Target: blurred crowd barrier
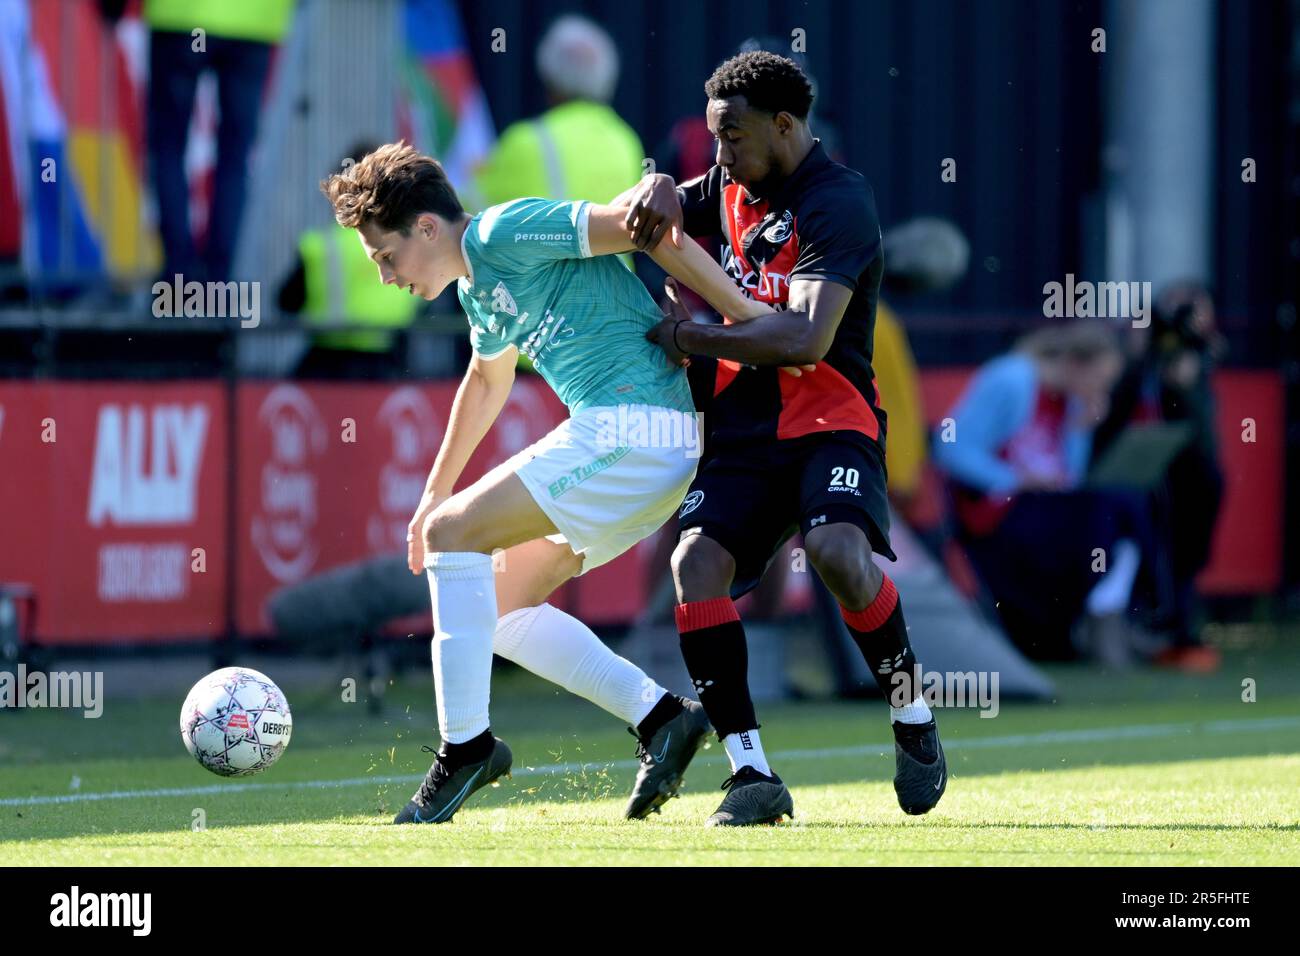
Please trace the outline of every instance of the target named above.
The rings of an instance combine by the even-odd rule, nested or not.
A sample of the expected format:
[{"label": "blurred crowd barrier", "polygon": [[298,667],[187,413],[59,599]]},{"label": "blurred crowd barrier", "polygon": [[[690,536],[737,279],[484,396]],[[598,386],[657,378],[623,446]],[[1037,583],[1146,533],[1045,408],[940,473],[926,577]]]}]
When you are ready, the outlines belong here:
[{"label": "blurred crowd barrier", "polygon": [[[0,12],[0,285],[41,295],[148,285],[164,264],[149,159],[150,112],[150,8],[139,0],[2,0]],[[282,41],[274,46],[262,96],[256,146],[248,156],[235,157],[247,182],[247,197],[231,277],[276,287],[291,269],[301,233],[330,223],[329,210],[317,188],[354,142],[405,139],[442,158],[455,182],[463,182],[494,139],[493,125],[466,46],[458,12],[452,0],[368,0],[364,3],[296,0]],[[200,247],[205,243],[221,155],[220,106],[216,74],[206,70],[198,80],[188,129],[165,129],[181,142],[190,196],[190,230]]]},{"label": "blurred crowd barrier", "polygon": [[[22,467],[0,469],[0,540],[0,580],[34,586],[38,608],[29,637],[48,645],[214,639],[225,635],[270,636],[265,603],[278,588],[360,558],[404,553],[406,531],[442,434],[457,383],[447,380],[434,383],[300,383],[212,378],[169,381],[0,381],[0,459]],[[1213,556],[1199,583],[1204,593],[1259,594],[1278,588],[1281,563],[1282,392],[1276,375],[1225,370],[1217,386],[1227,492]],[[555,600],[593,624],[629,624],[644,607],[654,539],[563,589]],[[564,417],[564,408],[539,378],[521,377],[499,421],[471,461],[467,481],[542,436]],[[922,370],[920,386],[932,423],[953,403],[973,369]],[[1260,441],[1251,445],[1234,440],[1246,411],[1257,419]],[[430,623],[423,617],[393,623],[392,633],[425,633]]]}]

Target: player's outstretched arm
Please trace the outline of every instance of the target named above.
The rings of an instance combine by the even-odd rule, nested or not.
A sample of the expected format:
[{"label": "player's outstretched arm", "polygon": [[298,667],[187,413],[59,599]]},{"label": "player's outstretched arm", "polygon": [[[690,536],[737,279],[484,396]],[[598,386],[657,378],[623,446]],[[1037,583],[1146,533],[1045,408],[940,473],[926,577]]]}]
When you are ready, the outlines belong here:
[{"label": "player's outstretched arm", "polygon": [[[744,320],[771,313],[772,307],[748,298],[714,260],[694,241],[686,241],[680,248],[671,242],[662,242],[650,253],[651,257],[672,276],[698,293],[718,312],[735,320]],[[625,209],[612,205],[591,205],[588,214],[588,241],[593,256],[629,252],[636,248],[625,226]]]},{"label": "player's outstretched arm", "polygon": [[475,352],[454,399],[446,432],[432,468],[419,506],[408,527],[408,567],[414,575],[423,573],[424,545],[423,525],[428,516],[453,493],[454,487],[472,455],[499,414],[509,396],[515,375],[517,353],[513,346],[491,359],[484,359]]},{"label": "player's outstretched arm", "polygon": [[775,313],[771,306],[748,297],[703,248],[693,241],[687,241],[681,249],[669,242],[661,242],[648,255],[672,277],[704,298],[715,311],[735,321],[743,321]]},{"label": "player's outstretched arm", "polygon": [[795,280],[790,287],[788,310],[760,316],[752,320],[728,325],[708,325],[691,321],[690,316],[674,297],[671,312],[647,334],[647,338],[657,343],[675,360],[683,353],[731,360],[753,365],[802,366],[820,362],[829,350],[845,310],[852,296],[852,289],[831,280]]},{"label": "player's outstretched arm", "polygon": [[671,244],[679,248],[686,245],[683,210],[679,201],[674,180],[665,174],[651,174],[645,176],[636,184],[610,201],[609,205],[623,210],[623,226],[638,250],[647,252],[657,247],[663,238],[668,237]]}]

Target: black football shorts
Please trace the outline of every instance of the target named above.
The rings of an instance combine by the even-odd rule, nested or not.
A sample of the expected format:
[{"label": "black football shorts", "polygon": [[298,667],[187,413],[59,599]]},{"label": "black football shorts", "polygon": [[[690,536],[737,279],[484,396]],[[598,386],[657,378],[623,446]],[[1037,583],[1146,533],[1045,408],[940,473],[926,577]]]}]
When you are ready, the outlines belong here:
[{"label": "black football shorts", "polygon": [[884,458],[880,446],[857,431],[832,431],[741,447],[713,448],[703,461],[679,512],[680,537],[701,533],[722,545],[737,562],[731,593],[735,599],[753,589],[780,548],[797,530],[806,534],[814,527],[846,522],[863,529],[874,551],[897,561],[889,542],[889,515]]}]

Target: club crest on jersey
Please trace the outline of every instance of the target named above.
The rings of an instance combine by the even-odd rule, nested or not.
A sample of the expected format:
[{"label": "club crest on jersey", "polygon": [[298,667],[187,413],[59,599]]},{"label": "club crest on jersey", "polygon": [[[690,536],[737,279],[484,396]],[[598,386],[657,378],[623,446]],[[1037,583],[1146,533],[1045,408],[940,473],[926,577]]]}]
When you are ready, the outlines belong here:
[{"label": "club crest on jersey", "polygon": [[779,245],[785,242],[791,234],[793,229],[793,217],[790,211],[786,210],[779,221],[767,228],[763,233],[763,238],[769,242]]},{"label": "club crest on jersey", "polygon": [[779,218],[773,213],[769,213],[761,219],[745,228],[741,235],[740,244],[746,258],[759,267],[763,267],[774,260],[793,233],[793,216],[789,210],[785,210]]},{"label": "club crest on jersey", "polygon": [[704,497],[704,491],[700,490],[696,490],[688,494],[684,500],[678,517],[684,517],[688,514],[697,509],[702,502]]},{"label": "club crest on jersey", "polygon": [[516,302],[511,294],[502,282],[498,282],[492,293],[492,310],[499,313],[503,312],[516,317],[518,315]]}]

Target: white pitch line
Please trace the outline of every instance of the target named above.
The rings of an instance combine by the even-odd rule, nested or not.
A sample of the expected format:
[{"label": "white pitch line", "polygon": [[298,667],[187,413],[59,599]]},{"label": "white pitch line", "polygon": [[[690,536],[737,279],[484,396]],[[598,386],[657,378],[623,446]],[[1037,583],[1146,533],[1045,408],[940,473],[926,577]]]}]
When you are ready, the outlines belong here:
[{"label": "white pitch line", "polygon": [[[1152,724],[959,739],[944,743],[944,750],[951,751],[1040,745],[1090,743],[1126,739],[1147,739],[1197,733],[1226,734],[1300,727],[1300,715],[1271,718],[1210,721],[1202,723]],[[21,807],[115,800],[220,795],[260,791],[334,789],[368,785],[410,783],[423,779],[421,775],[392,775],[275,783],[230,783],[194,787],[164,788],[41,796],[0,798],[0,806]],[[779,751],[773,754],[772,762],[891,754],[894,747],[890,744]],[[618,760],[602,763],[565,763],[536,767],[521,767],[512,771],[514,776],[529,777],[636,768],[637,760]],[[722,755],[699,758],[702,763],[719,763],[723,761]]]}]

